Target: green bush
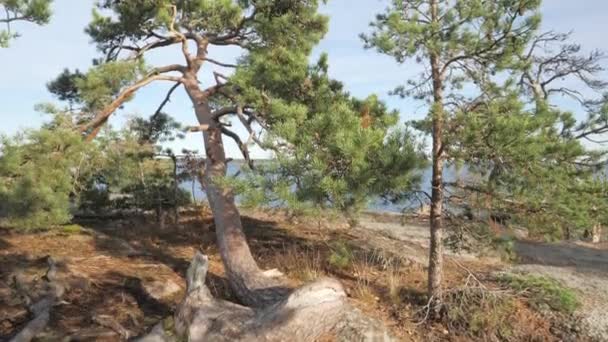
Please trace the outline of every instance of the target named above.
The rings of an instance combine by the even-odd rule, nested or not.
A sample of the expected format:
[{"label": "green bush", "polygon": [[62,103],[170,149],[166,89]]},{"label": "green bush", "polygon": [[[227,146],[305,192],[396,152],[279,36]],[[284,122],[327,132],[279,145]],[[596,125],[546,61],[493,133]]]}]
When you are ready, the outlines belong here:
[{"label": "green bush", "polygon": [[0,212],[4,225],[24,229],[43,229],[70,222],[72,202],[79,190],[82,180],[88,177],[96,162],[96,145],[86,144],[79,133],[72,126],[67,117],[57,116],[52,122],[37,130],[24,131],[12,137],[2,137],[0,144]]},{"label": "green bush", "polygon": [[328,259],[329,264],[334,267],[341,269],[345,269],[351,265],[353,258],[353,254],[349,246],[345,242],[341,241],[337,241],[330,246],[331,252]]},{"label": "green bush", "polygon": [[501,236],[503,237],[493,238],[492,245],[498,252],[500,256],[504,261],[511,262],[517,260],[517,255],[515,249],[515,241],[513,237],[509,236]]},{"label": "green bush", "polygon": [[70,235],[74,235],[79,234],[83,232],[83,227],[77,224],[69,224],[61,227],[61,232]]},{"label": "green bush", "polygon": [[529,299],[529,303],[534,307],[541,310],[549,308],[562,313],[571,314],[581,305],[575,292],[571,289],[564,287],[561,283],[554,279],[546,277],[527,275],[505,274],[499,278],[501,283],[517,291],[521,291]]}]

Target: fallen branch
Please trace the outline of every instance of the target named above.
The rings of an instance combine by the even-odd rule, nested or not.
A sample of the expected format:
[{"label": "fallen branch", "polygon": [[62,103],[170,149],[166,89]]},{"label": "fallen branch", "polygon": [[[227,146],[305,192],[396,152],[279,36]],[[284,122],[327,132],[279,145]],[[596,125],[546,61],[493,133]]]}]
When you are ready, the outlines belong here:
[{"label": "fallen branch", "polygon": [[[49,267],[47,272],[43,279],[46,279],[46,290],[40,299],[31,304],[30,300],[31,296],[27,293],[28,310],[34,317],[20,332],[11,339],[11,342],[28,342],[35,338],[38,334],[42,332],[49,322],[51,308],[59,302],[65,291],[64,285],[60,284],[57,278],[57,263],[48,255],[47,262]],[[19,280],[15,277],[16,286],[22,290],[26,288],[25,284],[21,284]]]}]

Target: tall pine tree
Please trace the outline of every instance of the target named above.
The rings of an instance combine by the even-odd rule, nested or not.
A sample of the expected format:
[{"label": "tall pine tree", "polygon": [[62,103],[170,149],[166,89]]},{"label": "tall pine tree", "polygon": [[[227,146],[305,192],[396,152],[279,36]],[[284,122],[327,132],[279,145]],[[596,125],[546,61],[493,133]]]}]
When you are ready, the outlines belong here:
[{"label": "tall pine tree", "polygon": [[[400,1],[394,0],[385,13],[379,14],[373,24],[372,34],[362,36],[367,47],[376,48],[379,52],[394,57],[399,64],[412,59],[423,66],[425,70],[418,80],[408,80],[408,85],[396,89],[398,94],[427,101],[429,106],[428,129],[432,136],[432,183],[430,227],[431,233],[428,286],[429,296],[435,304],[441,303],[442,292],[443,242],[443,218],[444,186],[442,176],[445,164],[446,152],[451,146],[445,138],[455,109],[453,104],[461,102],[468,95],[462,88],[475,88],[475,80],[479,75],[490,74],[507,65],[521,52],[539,25],[540,17],[536,13],[540,4],[540,0],[509,0],[503,1],[457,0],[452,1],[426,0]],[[441,305],[434,305],[435,309],[439,309]]]}]

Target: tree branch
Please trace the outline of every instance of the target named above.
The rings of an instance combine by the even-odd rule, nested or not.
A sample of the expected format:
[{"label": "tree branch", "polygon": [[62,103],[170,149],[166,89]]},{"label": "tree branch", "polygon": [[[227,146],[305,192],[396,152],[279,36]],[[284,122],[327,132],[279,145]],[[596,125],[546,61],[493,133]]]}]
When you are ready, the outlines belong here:
[{"label": "tree branch", "polygon": [[151,83],[158,80],[171,81],[180,83],[182,82],[181,78],[167,75],[153,74],[141,80],[124,90],[107,106],[101,111],[88,123],[80,127],[80,131],[84,133],[89,130],[92,131],[86,135],[86,141],[92,141],[97,135],[101,128],[112,114],[138,90]]},{"label": "tree branch", "polygon": [[237,106],[230,106],[228,107],[223,107],[214,111],[211,115],[213,120],[218,120],[223,116],[231,114],[235,114],[237,110]]},{"label": "tree branch", "polygon": [[209,58],[204,58],[203,60],[219,66],[230,68],[237,68],[237,64],[225,63]]},{"label": "tree branch", "polygon": [[247,162],[250,168],[254,170],[254,165],[251,159],[250,158],[249,152],[247,147],[236,133],[229,130],[224,126],[221,126],[221,132],[226,135],[233,139],[241,151],[242,154],[244,158]]}]

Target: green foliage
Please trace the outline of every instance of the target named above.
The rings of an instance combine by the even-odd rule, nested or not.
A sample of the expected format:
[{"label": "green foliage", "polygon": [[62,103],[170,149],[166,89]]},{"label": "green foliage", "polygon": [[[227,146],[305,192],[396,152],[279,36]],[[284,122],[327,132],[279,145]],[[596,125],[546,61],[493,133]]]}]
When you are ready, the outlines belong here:
[{"label": "green foliage", "polygon": [[164,141],[172,140],[181,137],[181,125],[163,113],[157,113],[148,119],[134,118],[122,131],[111,131],[99,137],[97,142],[103,149],[103,162],[94,177],[90,178],[86,191],[81,198],[81,208],[89,210],[133,209],[154,210],[179,207],[189,203],[190,195],[178,186],[179,178],[177,172],[175,155],[169,150],[163,150],[159,144]]},{"label": "green foliage", "polygon": [[[292,98],[272,101],[265,117],[271,128],[266,137],[265,146],[274,150],[277,163],[261,165],[257,171],[265,176],[252,179],[252,183],[260,185],[263,196],[259,192],[254,196],[284,203],[288,206],[301,206],[304,202],[315,207],[335,209],[353,213],[365,207],[367,200],[374,196],[382,195],[392,199],[416,187],[419,179],[416,170],[425,164],[420,145],[414,141],[414,136],[407,131],[398,128],[398,112],[386,110],[388,108],[373,95],[364,100],[355,99],[345,92],[339,82],[330,79],[327,73],[327,61],[324,55],[319,62],[306,70],[306,76],[296,87],[291,83]],[[245,84],[251,83],[241,78],[237,79]],[[276,141],[281,142],[284,146],[277,148]],[[236,77],[247,77],[241,74]]]},{"label": "green foliage", "polygon": [[[400,64],[412,57],[418,64],[429,65],[431,57],[436,58],[447,91],[461,92],[463,87],[473,79],[495,73],[510,65],[526,45],[540,23],[540,16],[537,12],[541,0],[525,1],[516,0],[494,1],[464,0],[452,2],[437,1],[435,15],[432,7],[427,0],[402,1],[393,0],[385,13],[379,14],[372,24],[372,33],[361,35],[367,48],[374,48],[379,52],[394,57]],[[403,86],[396,89],[396,93],[405,96],[413,96],[417,98],[431,98],[433,94],[423,91],[422,85],[431,81],[424,76],[423,80],[408,80],[409,89]]]},{"label": "green foliage", "polygon": [[102,109],[109,104],[120,91],[146,73],[146,68],[142,60],[137,60],[133,61],[115,61],[101,64],[96,66],[91,69],[82,77],[75,78],[76,87],[78,90],[79,100],[84,103],[87,109],[94,112]]},{"label": "green foliage", "polygon": [[53,0],[0,0],[0,12],[2,12],[3,16],[0,20],[0,25],[6,25],[6,29],[0,29],[0,48],[4,48],[8,47],[10,40],[18,37],[19,33],[11,31],[11,23],[18,21],[26,21],[41,25],[47,24],[51,15],[51,11],[50,6]]},{"label": "green foliage", "polygon": [[130,205],[135,208],[146,210],[156,210],[160,207],[165,209],[183,206],[190,203],[191,195],[186,191],[179,188],[175,192],[174,183],[173,166],[168,160],[157,160],[153,159],[149,160],[140,161],[142,170],[144,170],[142,175],[122,189],[122,193],[133,195]]},{"label": "green foliage", "polygon": [[[581,108],[589,112],[589,118],[578,123],[573,114],[551,105],[551,94],[568,94],[559,85],[551,89],[551,82],[556,79],[576,78],[592,90],[600,90],[605,83],[595,79],[602,67],[597,62],[602,53],[578,56],[579,44],[562,45],[557,56],[545,56],[554,44],[565,44],[562,35],[538,34],[540,1],[485,1],[469,0],[450,2],[417,1],[396,1],[372,23],[372,33],[363,36],[366,46],[393,57],[400,63],[411,58],[431,71],[395,90],[396,94],[426,101],[431,104],[427,118],[413,124],[420,131],[443,138],[439,157],[465,170],[466,176],[452,184],[444,184],[470,207],[486,212],[489,217],[497,213],[509,218],[508,222],[528,227],[532,234],[552,239],[573,238],[596,223],[606,221],[606,186],[603,178],[604,152],[587,150],[581,142],[581,132],[603,132],[606,121],[601,100]],[[440,131],[431,127],[434,121],[444,128]],[[425,90],[432,86],[433,92]]]},{"label": "green foliage", "polygon": [[71,218],[70,213],[71,199],[82,191],[85,181],[95,169],[98,163],[96,146],[84,143],[79,133],[74,129],[69,118],[64,116],[56,116],[52,122],[41,129],[22,132],[11,138],[3,136],[1,146],[0,169],[1,184],[0,189],[0,210],[8,225],[24,229],[40,229],[68,222]]},{"label": "green foliage", "polygon": [[65,69],[58,77],[47,84],[47,89],[61,101],[67,101],[71,107],[82,102],[77,83],[85,77],[77,68],[73,73],[69,69]]},{"label": "green foliage", "polygon": [[338,241],[331,244],[330,247],[331,253],[328,258],[328,261],[330,265],[336,268],[343,269],[348,268],[351,264],[353,260],[353,253],[349,245],[342,241]]},{"label": "green foliage", "polygon": [[514,238],[507,236],[500,237],[494,238],[491,245],[496,249],[503,260],[510,262],[516,261],[517,255],[515,248],[515,242]]},{"label": "green foliage", "polygon": [[71,116],[59,113],[53,106],[40,106],[39,108],[54,114],[54,119],[38,130],[31,130],[20,133],[13,137],[2,137],[0,164],[0,177],[2,181],[0,188],[0,213],[5,225],[25,229],[42,229],[51,228],[69,222],[73,213],[78,210],[98,212],[116,209],[130,209],[155,210],[159,208],[172,208],[189,203],[190,195],[177,187],[176,169],[170,154],[165,151],[159,155],[155,144],[165,138],[173,136],[179,125],[172,120],[158,116],[150,120],[137,120],[138,130],[108,131],[95,142],[88,143],[84,141]]},{"label": "green foliage", "polygon": [[545,309],[549,308],[562,313],[571,314],[581,305],[576,294],[573,290],[565,287],[556,280],[551,278],[539,276],[509,274],[505,274],[500,277],[500,282],[513,289],[524,293],[529,299],[531,305],[538,309]]},{"label": "green foliage", "polygon": [[[164,142],[173,141],[177,139],[183,139],[184,137],[181,124],[176,121],[166,113],[160,112],[153,114],[149,119],[139,118],[134,118],[129,124],[129,129],[137,136],[140,143],[149,144],[156,144]],[[158,144],[157,149],[163,149]]]},{"label": "green foliage", "polygon": [[[310,41],[314,35],[318,40],[325,30],[326,18],[316,13],[318,0],[297,1],[287,0],[283,1],[265,0],[255,1],[235,0],[188,0],[184,1],[166,0],[144,0],[122,1],[104,0],[99,2],[92,21],[86,30],[101,51],[112,57],[117,57],[117,46],[133,43],[147,38],[151,32],[162,35],[168,32],[172,24],[175,30],[186,30],[208,37],[222,37],[243,29],[248,32],[247,37],[238,45],[250,50],[260,51],[292,46],[294,53],[311,48],[317,41]],[[175,23],[172,23],[172,6],[176,9]],[[250,13],[254,13],[254,17],[244,20]],[[106,15],[109,10],[114,15]]]},{"label": "green foliage", "polygon": [[71,235],[75,235],[79,234],[83,232],[83,227],[77,224],[69,224],[61,227],[61,232],[65,234]]},{"label": "green foliage", "polygon": [[510,82],[496,86],[487,86],[485,95],[476,109],[456,113],[451,134],[447,138],[453,147],[449,154],[456,161],[466,161],[468,176],[463,190],[481,193],[478,203],[472,202],[473,206],[489,208],[494,212],[507,212],[512,223],[528,227],[532,235],[544,236],[555,239],[572,238],[597,222],[606,222],[606,186],[603,178],[596,167],[586,165],[601,165],[602,152],[588,151],[579,140],[566,133],[573,126],[572,115],[547,106],[533,107],[525,106],[518,92]]}]

